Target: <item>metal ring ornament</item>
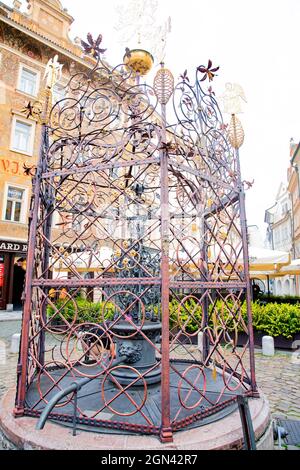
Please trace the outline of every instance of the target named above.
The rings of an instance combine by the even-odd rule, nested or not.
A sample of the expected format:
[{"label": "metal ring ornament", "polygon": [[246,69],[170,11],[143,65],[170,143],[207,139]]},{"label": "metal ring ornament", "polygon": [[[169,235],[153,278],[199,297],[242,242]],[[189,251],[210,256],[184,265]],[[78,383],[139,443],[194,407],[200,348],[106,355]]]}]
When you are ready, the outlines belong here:
[{"label": "metal ring ornament", "polygon": [[[133,292],[126,290],[119,290],[110,295],[105,301],[102,306],[101,313],[102,322],[105,327],[107,332],[113,337],[122,339],[126,338],[128,339],[133,337],[139,334],[143,327],[145,322],[145,306],[140,297]],[[125,325],[131,325],[134,329],[133,333],[123,334],[119,334],[115,332],[113,328],[119,324],[124,321]],[[130,309],[137,302],[140,308],[139,323],[135,324],[130,317]],[[117,297],[123,301],[127,296],[131,296],[134,300],[124,310],[117,304],[121,301],[117,299],[115,302],[111,299]],[[111,310],[113,304],[115,311],[115,315],[113,320],[107,320],[105,312],[107,310]]]},{"label": "metal ring ornament", "polygon": [[[43,329],[50,333],[58,335],[64,335],[71,331],[77,319],[78,310],[77,305],[75,301],[71,295],[66,291],[62,294],[62,290],[55,290],[49,294],[41,301],[40,306],[40,321]],[[61,312],[68,302],[71,302],[74,308],[74,314],[73,318],[70,323],[66,320]],[[44,319],[42,312],[43,312],[45,302],[46,303],[52,304],[50,308],[54,308],[54,315]],[[52,300],[56,295],[57,293],[59,297],[63,295],[63,305],[57,308]],[[63,321],[62,325],[57,325],[51,326],[52,320],[58,315]]]},{"label": "metal ring ornament", "polygon": [[[193,410],[198,407],[205,398],[207,383],[206,375],[204,371],[204,366],[200,366],[195,364],[190,366],[184,371],[178,384],[178,398],[181,406],[187,410]],[[190,392],[194,391],[201,395],[198,401],[192,405],[187,405],[182,397],[182,390],[183,382],[187,382],[185,383],[192,388],[188,391]],[[187,374],[194,370],[198,370],[200,373],[200,377],[203,377],[203,385],[201,393],[195,389],[195,382],[191,386],[188,379]]]},{"label": "metal ring ornament", "polygon": [[[62,381],[56,379],[56,378],[52,380],[51,370],[47,370],[50,368],[55,367],[55,372],[59,368],[69,373],[73,376],[75,381],[75,376],[72,372],[72,369],[65,363],[60,362],[56,361],[54,362],[49,362],[44,365],[38,372],[37,379],[36,384],[37,382],[37,388],[39,395],[41,399],[44,403],[48,404],[49,400],[46,399],[47,395],[53,391],[56,393],[58,389],[63,391],[63,387],[58,384]],[[62,408],[69,404],[72,400],[74,396],[74,392],[72,392],[69,397],[66,397],[66,399],[56,404],[55,408]],[[42,389],[42,380],[46,377],[52,382],[52,386],[44,392]],[[50,375],[51,379],[49,379]]]},{"label": "metal ring ornament", "polygon": [[[114,358],[115,352],[112,338],[105,328],[95,323],[83,323],[77,325],[70,333],[67,340],[66,351],[67,361],[70,368],[81,376],[85,377],[96,378],[102,375],[110,368]],[[91,352],[93,360],[91,363],[86,362],[86,356]],[[107,342],[109,347],[104,347],[104,341]],[[91,370],[96,368],[96,372]]]},{"label": "metal ring ornament", "polygon": [[[177,320],[181,330],[186,336],[191,337],[198,335],[199,331],[202,331],[205,321],[203,314],[203,310],[201,304],[201,299],[199,299],[193,295],[188,295],[183,298],[178,306],[177,313]],[[198,325],[198,329],[193,333],[189,333],[186,329],[191,319]],[[185,305],[189,300],[193,300],[196,304],[196,305],[191,313],[189,309],[190,308]],[[201,321],[199,321],[194,315],[197,308],[200,308],[201,312]],[[183,324],[182,317],[182,313],[185,312],[185,317],[187,314],[187,318]]]},{"label": "metal ring ornament", "polygon": [[[145,379],[141,373],[136,369],[130,366],[122,365],[111,368],[104,378],[102,384],[101,389],[102,399],[105,404],[105,407],[115,414],[115,415],[127,417],[132,416],[141,411],[145,404],[147,399],[147,384]],[[121,396],[123,401],[126,397],[126,392],[132,387],[136,385],[140,380],[143,385],[144,394],[141,403],[137,404],[133,398],[129,400],[131,404],[135,407],[135,410],[128,412],[122,412],[117,410],[113,408],[110,404]],[[132,378],[132,382],[124,387],[119,384],[117,378],[113,374],[114,372],[122,370],[129,371],[134,374],[136,374],[137,378]],[[116,393],[115,397],[110,397],[108,401],[105,396],[105,386],[108,379],[114,383],[115,383]]]}]

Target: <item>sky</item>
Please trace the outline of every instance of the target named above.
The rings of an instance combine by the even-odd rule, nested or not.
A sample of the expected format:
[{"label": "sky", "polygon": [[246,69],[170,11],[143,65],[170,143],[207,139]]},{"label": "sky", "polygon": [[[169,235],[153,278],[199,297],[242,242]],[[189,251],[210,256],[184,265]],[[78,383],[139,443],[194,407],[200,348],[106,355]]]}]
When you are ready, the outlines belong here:
[{"label": "sky", "polygon": [[[300,0],[159,0],[159,21],[163,22],[170,15],[172,20],[172,31],[169,35],[165,63],[176,79],[187,68],[191,76],[198,65],[207,63],[208,59],[221,68],[212,85],[217,96],[224,92],[226,82],[238,83],[244,90],[247,100],[243,114],[238,115],[245,130],[245,141],[240,151],[243,180],[254,181],[254,185],[246,194],[247,225],[258,225],[264,237],[266,226],[264,222],[264,210],[273,205],[281,181],[285,181],[290,158],[289,148],[291,137],[297,144],[300,139],[300,76],[299,44]],[[112,64],[118,65],[122,60],[124,47],[115,41],[116,34],[115,27],[117,23],[116,8],[119,3],[129,4],[129,0],[61,0],[62,4],[75,19],[70,32],[71,39],[78,36],[84,39],[89,31],[95,36],[103,33],[103,47],[107,48],[106,59]],[[11,6],[12,0],[3,0]],[[224,116],[224,121],[228,120],[229,116]]]}]

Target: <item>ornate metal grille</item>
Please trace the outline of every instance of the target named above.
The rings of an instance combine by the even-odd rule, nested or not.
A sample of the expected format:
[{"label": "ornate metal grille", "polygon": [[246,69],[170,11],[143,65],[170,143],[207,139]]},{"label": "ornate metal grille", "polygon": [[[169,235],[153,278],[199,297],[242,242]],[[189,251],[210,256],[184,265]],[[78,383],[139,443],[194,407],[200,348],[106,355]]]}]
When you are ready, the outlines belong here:
[{"label": "ornate metal grille", "polygon": [[[157,74],[154,87],[140,83],[139,77],[122,66],[111,69],[101,60],[99,51],[92,49],[98,63],[90,73],[78,73],[69,81],[66,97],[54,105],[43,131],[40,157],[33,183],[33,188],[22,335],[15,415],[39,416],[49,399],[71,382],[87,377],[94,379],[83,388],[75,404],[77,424],[112,430],[160,435],[162,441],[172,440],[172,432],[191,426],[197,426],[231,411],[239,393],[254,397],[256,391],[254,368],[244,191],[240,173],[238,152],[231,147],[218,105],[212,91],[203,91],[201,66],[197,69],[195,83],[191,84],[186,73],[175,87],[172,75],[165,68]],[[73,420],[74,397],[70,394],[50,415],[53,420],[69,422]],[[238,347],[239,332],[247,336],[244,346]],[[125,356],[124,364],[114,365],[114,359]],[[166,117],[169,104],[169,115],[176,124],[169,124]]]}]

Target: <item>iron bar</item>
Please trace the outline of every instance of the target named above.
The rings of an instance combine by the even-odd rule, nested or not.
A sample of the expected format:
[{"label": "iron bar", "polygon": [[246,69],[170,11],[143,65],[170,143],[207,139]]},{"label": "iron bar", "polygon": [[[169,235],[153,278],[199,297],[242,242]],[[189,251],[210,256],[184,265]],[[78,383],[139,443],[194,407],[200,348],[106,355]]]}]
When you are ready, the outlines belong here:
[{"label": "iron bar", "polygon": [[[249,261],[248,238],[248,233],[246,217],[245,202],[245,196],[244,189],[242,181],[240,184],[240,211],[241,215],[242,237],[244,266],[245,280],[247,285],[246,290],[247,312],[248,323],[249,333],[249,346],[250,364],[251,384],[253,392],[257,392],[257,387],[255,375],[255,367],[254,344],[254,338],[252,318],[251,303],[251,283],[249,269]],[[237,171],[241,181],[241,175],[240,162],[239,151],[237,148],[236,153],[236,157]]]},{"label": "iron bar", "polygon": [[256,450],[256,444],[252,421],[249,407],[248,398],[243,396],[238,396],[237,399],[242,426],[243,433],[244,437],[244,450]]},{"label": "iron bar", "polygon": [[[169,217],[169,197],[168,188],[169,184],[168,177],[168,154],[165,148],[160,151],[160,155],[161,203],[161,297],[162,319],[162,337],[161,341],[162,361],[162,382],[161,387],[162,405],[161,438],[162,442],[170,442],[173,440],[170,422],[170,387],[169,362],[170,358],[169,347],[169,303],[170,289],[169,285],[170,281],[169,276],[169,226],[170,222]],[[167,123],[166,114],[166,105],[161,103],[161,143],[166,143],[166,127]],[[162,93],[164,94],[164,82]]]},{"label": "iron bar", "polygon": [[20,349],[20,362],[22,365],[21,371],[17,378],[17,393],[15,414],[19,416],[23,414],[24,410],[24,404],[26,396],[26,391],[28,368],[29,337],[31,316],[32,290],[32,284],[34,277],[34,268],[36,241],[38,217],[39,213],[38,214],[40,199],[41,175],[45,157],[45,143],[47,131],[45,125],[43,125],[41,135],[41,144],[36,174],[34,180],[32,217],[29,232],[27,262],[25,280],[25,300],[23,312]]}]

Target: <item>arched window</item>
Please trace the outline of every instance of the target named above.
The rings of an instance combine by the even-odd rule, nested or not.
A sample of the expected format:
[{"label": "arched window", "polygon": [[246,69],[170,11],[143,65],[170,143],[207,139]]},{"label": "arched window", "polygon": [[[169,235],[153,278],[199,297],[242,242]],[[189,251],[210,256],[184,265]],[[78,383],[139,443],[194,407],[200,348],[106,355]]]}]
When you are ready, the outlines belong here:
[{"label": "arched window", "polygon": [[276,289],[276,294],[278,295],[282,295],[282,284],[280,279],[278,282],[277,280]]}]

